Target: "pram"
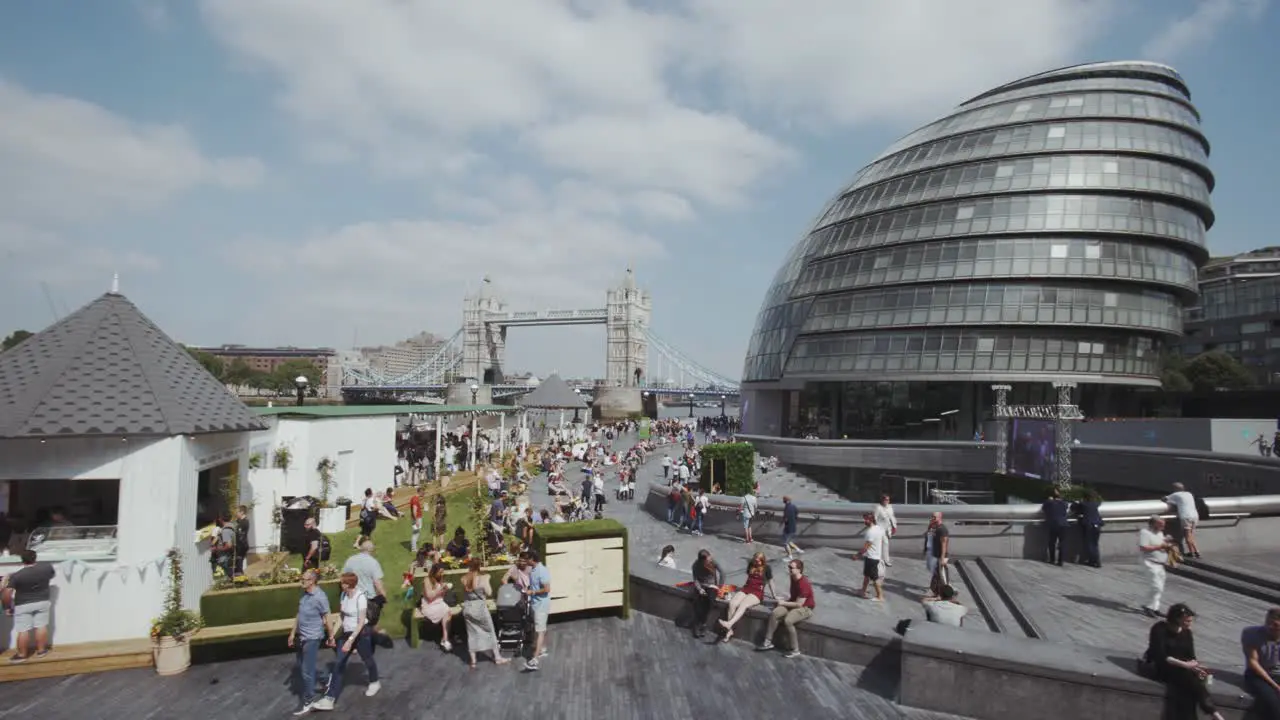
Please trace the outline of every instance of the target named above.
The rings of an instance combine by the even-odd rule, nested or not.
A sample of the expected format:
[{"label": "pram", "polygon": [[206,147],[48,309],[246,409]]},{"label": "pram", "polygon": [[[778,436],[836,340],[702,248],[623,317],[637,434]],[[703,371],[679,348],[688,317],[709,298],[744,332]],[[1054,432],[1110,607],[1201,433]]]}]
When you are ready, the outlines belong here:
[{"label": "pram", "polygon": [[496,597],[495,628],[500,651],[509,651],[514,657],[523,654],[526,643],[531,638],[533,627],[532,611],[528,599],[518,586],[512,583],[500,585]]}]

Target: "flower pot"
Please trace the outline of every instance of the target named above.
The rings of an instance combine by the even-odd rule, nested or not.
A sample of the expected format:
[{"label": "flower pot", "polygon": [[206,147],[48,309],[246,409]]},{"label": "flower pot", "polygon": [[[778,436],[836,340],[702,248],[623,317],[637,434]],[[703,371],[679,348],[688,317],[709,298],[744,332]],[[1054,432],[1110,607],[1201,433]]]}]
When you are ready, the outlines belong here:
[{"label": "flower pot", "polygon": [[319,518],[318,527],[320,531],[325,534],[339,533],[345,530],[347,518],[347,512],[346,508],[340,507],[326,507],[319,510]]},{"label": "flower pot", "polygon": [[180,674],[186,671],[191,663],[189,640],[185,637],[180,639],[166,636],[153,639],[153,657],[157,674],[164,676]]}]

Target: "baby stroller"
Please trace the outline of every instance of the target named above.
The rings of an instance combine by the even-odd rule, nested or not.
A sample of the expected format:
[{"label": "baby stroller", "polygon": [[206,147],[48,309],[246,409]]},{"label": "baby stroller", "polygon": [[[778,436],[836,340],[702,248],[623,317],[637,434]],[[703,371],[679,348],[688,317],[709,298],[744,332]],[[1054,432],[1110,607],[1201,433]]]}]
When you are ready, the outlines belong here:
[{"label": "baby stroller", "polygon": [[517,585],[510,583],[500,585],[496,598],[496,634],[500,651],[507,651],[514,656],[522,656],[526,643],[531,635],[533,626],[532,611],[528,599]]}]

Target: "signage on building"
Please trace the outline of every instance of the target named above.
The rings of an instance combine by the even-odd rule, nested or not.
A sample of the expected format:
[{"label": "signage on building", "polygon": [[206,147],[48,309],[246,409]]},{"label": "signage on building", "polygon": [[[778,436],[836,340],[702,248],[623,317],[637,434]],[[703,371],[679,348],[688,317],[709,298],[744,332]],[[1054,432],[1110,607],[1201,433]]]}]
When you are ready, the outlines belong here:
[{"label": "signage on building", "polygon": [[1083,414],[1077,406],[1073,405],[1021,405],[1017,406],[996,406],[996,417],[1004,419],[1047,419],[1080,420],[1084,418]]}]

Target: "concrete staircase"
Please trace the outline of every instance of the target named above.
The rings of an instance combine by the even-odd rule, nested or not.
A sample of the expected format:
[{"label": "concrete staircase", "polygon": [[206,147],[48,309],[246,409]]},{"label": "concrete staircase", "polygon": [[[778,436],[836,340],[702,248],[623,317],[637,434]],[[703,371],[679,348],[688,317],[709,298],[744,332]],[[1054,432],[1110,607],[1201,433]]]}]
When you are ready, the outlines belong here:
[{"label": "concrete staircase", "polygon": [[779,467],[762,475],[758,472],[757,479],[760,484],[762,496],[772,499],[779,499],[785,495],[789,496],[800,505],[816,502],[847,504],[851,504],[849,501],[817,482],[803,475],[784,467]]}]

